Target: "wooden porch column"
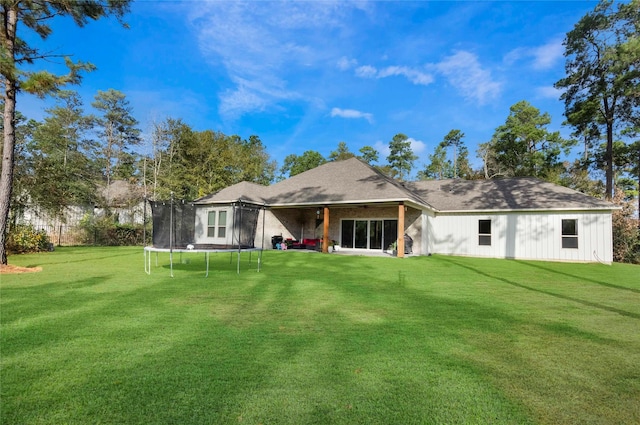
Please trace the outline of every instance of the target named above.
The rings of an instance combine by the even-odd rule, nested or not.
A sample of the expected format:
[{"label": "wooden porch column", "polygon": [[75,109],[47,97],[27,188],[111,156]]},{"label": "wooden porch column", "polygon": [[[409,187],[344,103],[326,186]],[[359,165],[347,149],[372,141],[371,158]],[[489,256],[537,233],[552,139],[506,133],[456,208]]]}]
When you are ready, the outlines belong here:
[{"label": "wooden porch column", "polygon": [[405,210],[404,203],[400,201],[398,208],[398,226],[397,233],[398,237],[397,242],[397,257],[404,257],[405,246],[404,241],[404,234]]},{"label": "wooden porch column", "polygon": [[324,253],[328,253],[329,241],[329,208],[325,206],[324,208],[323,229],[323,233],[322,252]]}]

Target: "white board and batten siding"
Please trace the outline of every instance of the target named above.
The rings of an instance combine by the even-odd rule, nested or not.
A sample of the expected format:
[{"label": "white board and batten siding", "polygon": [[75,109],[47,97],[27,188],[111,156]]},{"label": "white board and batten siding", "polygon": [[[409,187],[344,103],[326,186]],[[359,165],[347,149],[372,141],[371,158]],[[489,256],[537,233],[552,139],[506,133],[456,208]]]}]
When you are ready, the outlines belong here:
[{"label": "white board and batten siding", "polygon": [[[429,252],[437,254],[458,255],[480,257],[582,262],[601,262],[609,264],[613,261],[612,232],[611,215],[609,211],[518,212],[464,214],[460,213],[427,215],[427,236]],[[577,230],[577,248],[562,248],[562,223],[563,219],[576,220]],[[491,220],[491,245],[479,245],[479,220]]]}]

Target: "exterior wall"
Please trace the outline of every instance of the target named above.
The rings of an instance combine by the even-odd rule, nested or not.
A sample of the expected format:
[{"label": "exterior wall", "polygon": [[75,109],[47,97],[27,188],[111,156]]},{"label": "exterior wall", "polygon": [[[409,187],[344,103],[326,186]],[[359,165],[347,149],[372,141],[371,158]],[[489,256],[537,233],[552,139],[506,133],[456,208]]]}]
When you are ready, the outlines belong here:
[{"label": "exterior wall", "polygon": [[[300,209],[277,209],[262,211],[258,221],[258,228],[256,234],[256,246],[261,246],[262,240],[263,219],[262,215],[264,212],[264,249],[271,249],[271,237],[275,235],[281,236],[285,239],[289,238],[299,240],[307,238],[312,239],[318,239],[323,237],[323,213],[322,208],[319,221],[316,208],[302,208]],[[341,219],[398,219],[398,206],[379,207],[367,206],[369,207],[337,208],[330,208],[329,215],[329,236],[331,240],[341,241]],[[413,254],[422,254],[422,228],[421,211],[408,207],[405,216],[405,232],[414,239]]]},{"label": "exterior wall", "polygon": [[316,218],[316,209],[302,208],[304,209],[288,209],[262,210],[258,219],[258,225],[256,235],[256,246],[262,246],[263,216],[264,214],[264,248],[268,249],[272,248],[271,241],[272,236],[281,236],[285,239],[292,239],[296,240],[309,239],[314,239],[322,236],[322,229],[319,237],[316,233],[316,228],[315,224]]},{"label": "exterior wall", "polygon": [[[200,244],[229,245],[233,244],[232,238],[233,218],[233,206],[205,205],[207,206],[199,206],[196,208],[195,219],[195,243]],[[227,230],[224,238],[210,237],[207,235],[208,219],[208,215],[209,211],[223,211],[221,210],[227,211],[226,226]]]},{"label": "exterior wall", "polygon": [[[609,263],[613,261],[612,230],[611,213],[573,212],[566,213],[515,213],[493,214],[460,214],[427,216],[427,231],[429,235],[428,250],[433,253],[482,257],[584,262],[592,262],[599,261]],[[577,219],[578,248],[562,248],[562,219]],[[478,220],[491,220],[491,245],[486,247],[478,244]]]},{"label": "exterior wall", "polygon": [[[613,259],[612,228],[611,213],[602,212],[466,214],[435,215],[431,212],[407,208],[405,215],[405,231],[413,240],[413,255],[441,254],[496,258],[530,259],[537,260],[611,263]],[[255,246],[271,249],[271,237],[276,235],[297,240],[323,238],[322,211],[318,220],[315,208],[260,210],[255,238]],[[329,238],[341,242],[341,219],[397,219],[398,206],[370,207],[330,208]],[[207,237],[207,214],[214,206],[200,207],[196,212],[196,243],[209,244],[231,243],[231,235],[228,231],[226,241]],[[578,248],[562,248],[561,224],[563,219],[577,219],[578,237]],[[478,220],[491,220],[491,246],[478,245]],[[231,228],[232,210],[229,206],[227,228]]]}]

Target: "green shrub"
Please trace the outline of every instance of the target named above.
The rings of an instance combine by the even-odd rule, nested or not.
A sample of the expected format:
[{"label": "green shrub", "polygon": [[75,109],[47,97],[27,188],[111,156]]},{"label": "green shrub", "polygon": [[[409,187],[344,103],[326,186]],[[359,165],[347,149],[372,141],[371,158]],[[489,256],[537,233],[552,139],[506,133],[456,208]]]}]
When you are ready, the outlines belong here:
[{"label": "green shrub", "polygon": [[47,251],[51,249],[52,245],[48,236],[45,230],[37,230],[30,224],[26,225],[17,225],[12,227],[8,235],[7,244],[7,250],[12,253],[26,253]]},{"label": "green shrub", "polygon": [[634,217],[635,211],[635,204],[625,199],[625,193],[621,190],[617,188],[613,200],[614,203],[622,207],[620,210],[613,211],[612,216],[613,248],[613,259],[617,262],[622,262],[640,264],[640,231],[637,226],[637,222]]},{"label": "green shrub", "polygon": [[129,246],[139,244],[142,240],[143,230],[142,225],[122,224],[117,222],[115,217],[111,215],[96,217],[92,215],[86,215],[81,221],[79,226],[84,232],[83,243],[91,245],[114,246]]}]

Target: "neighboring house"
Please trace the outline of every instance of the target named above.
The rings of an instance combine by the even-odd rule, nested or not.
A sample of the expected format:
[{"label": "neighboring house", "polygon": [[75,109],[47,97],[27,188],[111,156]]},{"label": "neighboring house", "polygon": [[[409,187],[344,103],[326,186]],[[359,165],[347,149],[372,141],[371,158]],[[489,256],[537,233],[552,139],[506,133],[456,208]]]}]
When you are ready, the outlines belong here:
[{"label": "neighboring house", "polygon": [[[74,245],[81,244],[86,240],[80,228],[83,220],[102,216],[106,213],[107,209],[92,205],[71,205],[66,207],[59,216],[53,215],[34,205],[29,205],[19,212],[16,222],[20,224],[29,224],[38,230],[45,230],[51,241],[56,245]],[[107,187],[100,188],[98,192],[108,206],[108,211],[116,217],[117,222],[142,225],[146,216],[150,216],[150,211],[143,200],[143,193],[140,187],[122,180],[115,180]]]},{"label": "neighboring house", "polygon": [[351,250],[359,252],[386,251],[397,241],[398,257],[405,254],[405,233],[412,239],[412,255],[445,254],[484,257],[586,262],[612,262],[612,211],[618,207],[567,188],[531,178],[521,178],[467,181],[460,180],[423,181],[402,183],[386,176],[359,159],[352,159],[328,163],[270,186],[243,182],[196,200],[196,244],[230,244],[229,232],[218,233],[215,228],[232,226],[232,204],[240,202],[262,208],[255,239],[255,247],[271,248],[271,237],[278,235],[292,240],[323,239],[322,250],[326,252],[331,241],[336,241],[341,250]]}]

